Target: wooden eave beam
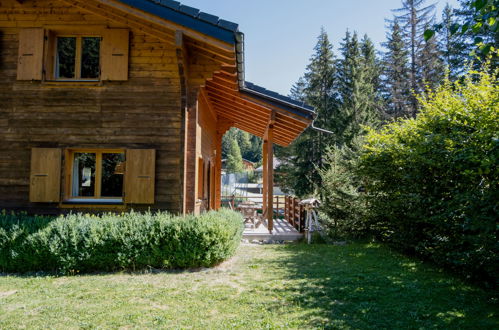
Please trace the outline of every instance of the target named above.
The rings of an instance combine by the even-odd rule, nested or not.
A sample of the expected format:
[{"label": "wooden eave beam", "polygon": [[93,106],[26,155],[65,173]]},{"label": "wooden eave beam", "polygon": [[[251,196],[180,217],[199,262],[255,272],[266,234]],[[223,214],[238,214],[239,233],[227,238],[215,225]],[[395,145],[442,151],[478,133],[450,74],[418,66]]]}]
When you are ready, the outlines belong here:
[{"label": "wooden eave beam", "polygon": [[267,140],[269,135],[269,129],[273,127],[276,121],[276,113],[275,111],[271,111],[271,112],[266,128],[265,127],[264,139]]},{"label": "wooden eave beam", "polygon": [[232,121],[225,117],[221,116],[217,116],[217,133],[220,134],[224,134],[232,125],[233,127],[233,121]]},{"label": "wooden eave beam", "polygon": [[176,30],[164,30],[159,27],[155,27],[150,24],[140,22],[134,18],[119,14],[114,12],[109,8],[93,1],[89,0],[85,1],[86,2],[75,0],[60,0],[70,5],[77,7],[90,13],[116,22],[130,26],[159,39],[171,45],[175,46],[174,31]]},{"label": "wooden eave beam", "polygon": [[209,97],[208,96],[205,88],[201,88],[199,93],[201,98],[204,100],[207,105],[211,115],[215,121],[216,119],[217,121],[217,115],[216,111],[213,107],[212,103]]},{"label": "wooden eave beam", "polygon": [[231,89],[235,91],[238,91],[238,84],[235,77],[231,79],[227,78],[224,77],[220,75],[214,74],[210,80],[208,81],[212,81],[217,83],[226,86]]},{"label": "wooden eave beam", "polygon": [[191,38],[187,38],[187,42],[189,46],[197,49],[208,54],[204,54],[204,55],[214,59],[221,63],[229,65],[236,65],[236,60],[235,53],[222,52],[219,50],[208,47],[202,43],[195,40]]},{"label": "wooden eave beam", "polygon": [[212,37],[191,29],[182,26],[170,21],[160,18],[156,16],[131,7],[118,1],[110,0],[99,0],[99,2],[107,5],[126,14],[134,16],[146,21],[151,22],[155,24],[174,31],[179,30],[183,30],[186,36],[198,40],[205,42],[217,48],[230,53],[235,53],[235,45],[227,43]]},{"label": "wooden eave beam", "polygon": [[246,115],[250,118],[254,118],[256,121],[260,122],[265,125],[269,116],[265,113],[252,111],[252,109],[249,109],[234,102],[227,102],[227,99],[223,97],[212,92],[208,92],[208,94],[214,103],[232,111],[237,113],[241,113]]},{"label": "wooden eave beam", "polygon": [[[230,106],[238,105],[234,109],[234,111],[242,111],[238,109],[242,108],[249,112],[251,116],[258,116],[266,121],[265,122],[266,124],[269,119],[269,114],[271,110],[248,106],[244,101],[237,98],[237,95],[225,93],[221,91],[216,89],[211,89],[209,88],[207,89],[209,97],[218,102],[226,104],[227,106],[232,105]],[[290,120],[282,120],[283,118],[276,113],[276,124],[279,124],[285,126],[285,128],[299,135],[307,126],[302,123],[298,122],[294,122],[288,117],[284,117]],[[251,112],[252,109],[255,112]]]},{"label": "wooden eave beam", "polygon": [[[231,118],[229,119],[232,123],[232,125],[241,129],[246,130],[250,133],[259,137],[263,138],[265,130],[265,125],[261,122],[255,125],[255,124],[248,122],[248,118],[240,114],[235,113],[231,110],[225,110],[214,104],[214,106],[218,114],[222,116],[222,118]],[[277,136],[276,140],[279,144],[284,146],[289,144],[290,142],[294,140],[295,136],[290,135],[284,130],[275,135]]]},{"label": "wooden eave beam", "polygon": [[265,109],[258,108],[254,108],[250,106],[239,100],[236,96],[232,96],[224,93],[220,91],[208,90],[209,97],[215,98],[219,101],[235,106],[237,110],[239,108],[244,108],[248,112],[257,116],[259,116],[266,120],[268,120],[269,115],[269,111]]},{"label": "wooden eave beam", "polygon": [[288,117],[291,117],[299,121],[307,124],[308,126],[312,121],[313,120],[302,117],[284,109],[274,106],[265,102],[249,96],[247,95],[241,95],[241,98],[248,101],[252,102],[261,106],[264,106],[271,109],[276,111]]},{"label": "wooden eave beam", "polygon": [[[248,121],[248,116],[243,113],[237,112],[227,107],[224,107],[218,104],[214,104],[214,106],[217,112],[222,114],[228,118],[244,122],[244,121]],[[265,131],[265,125],[263,121],[252,118],[253,119],[249,125],[252,125],[256,127],[264,133]]]},{"label": "wooden eave beam", "polygon": [[207,87],[211,87],[211,91],[217,92],[218,93],[223,94],[227,97],[233,99],[231,100],[239,104],[250,107],[256,110],[266,112],[269,116],[272,110],[272,109],[268,107],[263,106],[259,104],[257,104],[250,100],[243,99],[238,91],[230,88],[224,85],[208,79],[207,82]]},{"label": "wooden eave beam", "polygon": [[[199,53],[199,55],[207,57],[221,64],[229,67],[234,66],[236,62],[235,55],[235,46],[231,45],[210,37],[165,20],[158,18],[153,15],[148,15],[123,4],[119,4],[115,1],[109,0],[99,0],[98,2],[91,0],[82,1],[80,0],[60,0],[64,2],[82,9],[90,13],[130,26],[159,39],[171,45],[175,46],[176,41],[174,35],[175,31],[182,31],[185,36],[189,36],[189,40],[194,43],[193,46],[199,48],[204,43],[210,44],[212,49],[206,46],[202,49],[210,54]],[[196,41],[196,35],[198,39],[202,41]],[[143,15],[136,15],[140,13]]]}]

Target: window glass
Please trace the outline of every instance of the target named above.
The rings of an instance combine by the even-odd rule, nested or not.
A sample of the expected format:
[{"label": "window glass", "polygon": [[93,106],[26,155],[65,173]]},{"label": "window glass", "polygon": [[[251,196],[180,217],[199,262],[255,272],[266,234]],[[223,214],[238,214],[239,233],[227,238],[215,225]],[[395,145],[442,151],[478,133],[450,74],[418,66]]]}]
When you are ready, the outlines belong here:
[{"label": "window glass", "polygon": [[102,153],[102,174],[101,197],[122,197],[123,193],[123,181],[125,166],[125,155],[118,153]]},{"label": "window glass", "polygon": [[96,153],[74,153],[73,169],[73,173],[72,192],[73,197],[91,197],[95,196],[95,179],[96,157]]},{"label": "window glass", "polygon": [[57,37],[57,45],[56,68],[56,74],[57,78],[70,79],[75,78],[75,71],[76,49],[76,37]]},{"label": "window glass", "polygon": [[82,51],[81,74],[81,78],[86,79],[99,78],[99,65],[100,43],[100,37],[82,37]]}]

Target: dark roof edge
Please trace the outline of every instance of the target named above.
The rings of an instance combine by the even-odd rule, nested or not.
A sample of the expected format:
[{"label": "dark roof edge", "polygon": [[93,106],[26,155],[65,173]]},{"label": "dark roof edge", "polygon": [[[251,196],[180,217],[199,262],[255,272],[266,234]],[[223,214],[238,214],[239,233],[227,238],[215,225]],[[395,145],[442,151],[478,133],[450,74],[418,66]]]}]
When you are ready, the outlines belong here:
[{"label": "dark roof edge", "polygon": [[[240,92],[248,94],[251,96],[277,107],[283,108],[288,111],[294,114],[312,121],[316,118],[316,112],[313,110],[314,108],[304,104],[303,106],[285,100],[286,97],[273,92],[263,89],[264,91],[258,91],[245,87],[240,88]],[[265,93],[265,91],[272,93],[271,95]],[[253,86],[257,86],[256,85],[249,83]],[[275,96],[279,95],[279,98]]]},{"label": "dark roof edge", "polygon": [[235,34],[238,32],[238,25],[234,23],[218,18],[217,16],[206,14],[195,8],[183,5],[176,1],[170,0],[117,0],[120,2],[143,11],[188,28],[195,30],[212,37],[233,45],[237,43]]}]

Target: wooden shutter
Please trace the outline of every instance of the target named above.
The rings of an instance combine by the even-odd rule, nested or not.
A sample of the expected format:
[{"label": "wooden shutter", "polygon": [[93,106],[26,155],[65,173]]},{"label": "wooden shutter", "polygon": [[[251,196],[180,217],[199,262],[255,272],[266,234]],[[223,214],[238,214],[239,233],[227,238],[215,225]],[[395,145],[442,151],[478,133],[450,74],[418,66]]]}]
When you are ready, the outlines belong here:
[{"label": "wooden shutter", "polygon": [[31,154],[30,194],[30,202],[41,202],[54,203],[60,201],[60,189],[61,167],[61,149],[41,148],[33,148]]},{"label": "wooden shutter", "polygon": [[48,30],[45,34],[45,55],[44,68],[45,80],[55,80],[55,62],[56,50],[57,46],[56,45],[57,41],[56,32]]},{"label": "wooden shutter", "polygon": [[129,30],[125,29],[107,29],[103,32],[101,62],[101,80],[122,81],[128,80],[128,68],[129,46]]},{"label": "wooden shutter", "polygon": [[18,65],[17,70],[17,80],[42,80],[44,45],[44,30],[40,28],[29,28],[20,30],[19,35]]},{"label": "wooden shutter", "polygon": [[133,204],[154,204],[155,184],[155,150],[149,149],[130,149],[126,151],[125,187],[125,202]]}]

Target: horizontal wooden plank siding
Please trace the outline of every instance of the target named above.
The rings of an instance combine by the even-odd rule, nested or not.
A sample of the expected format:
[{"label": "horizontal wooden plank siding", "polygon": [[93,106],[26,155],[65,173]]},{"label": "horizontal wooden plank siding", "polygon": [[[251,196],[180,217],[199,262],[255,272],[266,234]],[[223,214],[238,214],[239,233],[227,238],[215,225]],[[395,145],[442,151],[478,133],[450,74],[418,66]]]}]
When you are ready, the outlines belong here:
[{"label": "horizontal wooden plank siding", "polygon": [[[36,0],[19,3],[13,0],[4,0],[0,8],[0,89],[0,208],[24,209],[35,212],[55,212],[59,205],[29,202],[30,161],[32,148],[93,148],[120,149],[151,149],[156,151],[155,164],[155,193],[153,205],[145,205],[143,209],[162,209],[174,212],[182,212],[182,173],[184,169],[182,159],[183,119],[181,106],[179,72],[174,47],[129,26],[107,20],[58,1]],[[19,33],[22,28],[43,27],[52,25],[95,26],[130,30],[128,81],[93,83],[24,81],[17,80],[17,69],[19,42]]]}]

